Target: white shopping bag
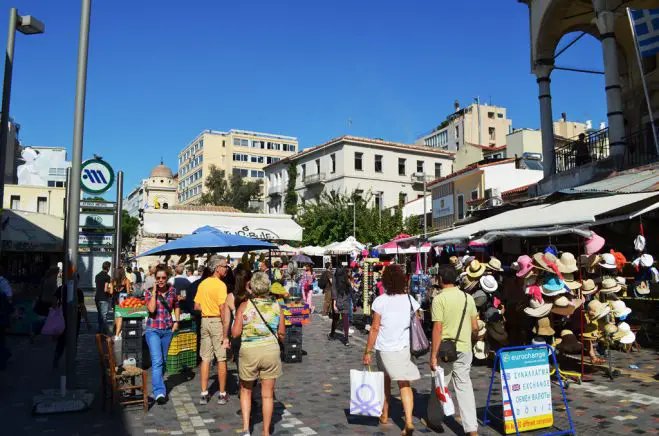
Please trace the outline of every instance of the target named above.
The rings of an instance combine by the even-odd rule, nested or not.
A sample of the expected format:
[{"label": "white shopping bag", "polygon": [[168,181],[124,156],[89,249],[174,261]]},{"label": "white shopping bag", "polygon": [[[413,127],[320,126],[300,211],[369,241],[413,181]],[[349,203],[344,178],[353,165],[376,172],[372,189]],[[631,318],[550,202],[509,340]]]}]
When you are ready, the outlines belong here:
[{"label": "white shopping bag", "polygon": [[373,372],[366,370],[350,370],[351,395],[350,402],[350,415],[356,415],[377,417],[381,416],[384,403],[384,372]]},{"label": "white shopping bag", "polygon": [[455,411],[454,405],[447,386],[445,382],[444,373],[444,369],[438,366],[433,376],[434,378],[435,394],[438,400],[441,405],[443,410],[444,416],[450,416],[454,415]]}]

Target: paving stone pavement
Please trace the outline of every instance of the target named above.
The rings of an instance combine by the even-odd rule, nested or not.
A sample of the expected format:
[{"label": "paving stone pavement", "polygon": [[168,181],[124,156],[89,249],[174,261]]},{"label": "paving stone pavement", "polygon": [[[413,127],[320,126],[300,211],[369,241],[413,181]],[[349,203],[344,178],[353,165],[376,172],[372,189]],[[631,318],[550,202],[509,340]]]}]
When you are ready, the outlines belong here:
[{"label": "paving stone pavement", "polygon": [[[168,377],[170,400],[165,406],[153,405],[146,414],[139,407],[113,412],[101,412],[98,397],[88,412],[64,415],[37,416],[31,415],[31,398],[42,389],[58,387],[61,370],[53,370],[51,364],[54,344],[49,338],[39,337],[31,344],[27,337],[11,336],[8,340],[14,354],[8,370],[0,372],[0,412],[4,434],[93,435],[192,435],[240,434],[241,421],[235,365],[230,363],[229,393],[233,394],[228,405],[217,405],[217,392],[207,406],[198,405],[199,381],[195,372]],[[349,400],[349,370],[359,368],[366,336],[357,331],[352,339],[353,347],[347,348],[339,341],[328,341],[326,337],[329,327],[328,319],[315,315],[304,331],[304,348],[308,353],[301,364],[284,364],[283,375],[277,382],[275,412],[273,419],[276,435],[389,435],[400,434],[402,406],[398,398],[393,398],[391,415],[395,424],[388,428],[378,427],[377,419],[350,416],[347,412]],[[626,373],[612,382],[599,373],[594,374],[592,382],[571,385],[566,392],[577,434],[659,434],[659,384],[656,380],[658,352],[646,349],[630,355],[616,354],[616,361]],[[100,381],[94,336],[83,328],[79,341],[77,369],[77,386],[97,393]],[[415,422],[419,434],[434,433],[423,425],[431,386],[426,355],[418,363],[424,378],[415,383]],[[480,418],[485,404],[491,369],[485,365],[477,365],[471,371]],[[569,427],[559,388],[555,384],[552,389],[555,411],[555,428],[564,430]],[[252,412],[253,434],[259,435],[262,431],[259,394],[256,388],[255,397],[257,402]],[[463,434],[458,420],[451,418],[444,423],[444,434]],[[495,424],[491,427],[480,427],[479,435],[500,435],[502,430]],[[494,399],[495,411],[500,410],[500,389],[495,382]],[[639,370],[628,370],[630,362],[639,365]],[[215,381],[211,381],[211,392],[216,391]],[[547,433],[548,428],[534,434]],[[399,395],[394,387],[393,397]]]}]

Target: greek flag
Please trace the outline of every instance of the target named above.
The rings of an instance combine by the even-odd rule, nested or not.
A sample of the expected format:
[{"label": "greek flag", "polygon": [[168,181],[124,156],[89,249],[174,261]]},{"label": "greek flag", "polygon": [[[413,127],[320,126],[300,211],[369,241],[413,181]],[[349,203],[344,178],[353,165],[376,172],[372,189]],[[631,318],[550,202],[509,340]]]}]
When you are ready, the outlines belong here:
[{"label": "greek flag", "polygon": [[633,21],[634,30],[638,43],[640,56],[645,57],[652,56],[659,53],[659,9],[631,9],[631,14]]}]

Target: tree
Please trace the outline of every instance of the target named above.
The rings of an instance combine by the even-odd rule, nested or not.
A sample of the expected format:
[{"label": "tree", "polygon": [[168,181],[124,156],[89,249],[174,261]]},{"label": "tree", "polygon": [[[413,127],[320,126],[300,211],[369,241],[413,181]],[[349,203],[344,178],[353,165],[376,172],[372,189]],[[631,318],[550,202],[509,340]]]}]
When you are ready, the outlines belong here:
[{"label": "tree", "polygon": [[219,169],[212,164],[210,168],[210,173],[205,183],[207,191],[203,193],[199,202],[203,205],[230,206],[242,211],[248,212],[252,210],[249,205],[250,200],[258,198],[261,192],[262,181],[245,181],[240,174],[232,174],[228,181],[224,170]]},{"label": "tree", "polygon": [[353,233],[353,206],[356,228],[356,237],[359,241],[376,244],[380,244],[390,240],[403,231],[401,211],[397,208],[379,210],[372,205],[370,193],[364,199],[354,194],[350,196],[332,191],[322,193],[316,201],[309,202],[302,206],[297,218],[298,223],[304,228],[302,245],[310,244],[323,246],[333,242],[344,240]]},{"label": "tree", "polygon": [[140,221],[137,217],[133,217],[129,215],[127,210],[123,209],[122,211],[121,234],[122,250],[127,250],[131,247],[133,239],[136,237],[139,227]]},{"label": "tree", "polygon": [[298,209],[297,203],[298,199],[297,193],[295,191],[295,187],[297,176],[297,167],[294,163],[290,163],[288,167],[288,174],[287,189],[284,200],[284,207],[285,213],[294,216],[298,213]]}]

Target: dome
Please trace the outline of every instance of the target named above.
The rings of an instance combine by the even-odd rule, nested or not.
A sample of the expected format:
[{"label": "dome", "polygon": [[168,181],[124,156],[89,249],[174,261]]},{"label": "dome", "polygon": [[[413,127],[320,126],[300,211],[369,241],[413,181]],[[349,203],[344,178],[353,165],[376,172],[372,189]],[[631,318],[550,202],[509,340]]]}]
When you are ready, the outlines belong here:
[{"label": "dome", "polygon": [[160,165],[156,166],[151,172],[149,177],[154,178],[160,177],[165,178],[173,178],[173,174],[172,170],[161,162]]}]

